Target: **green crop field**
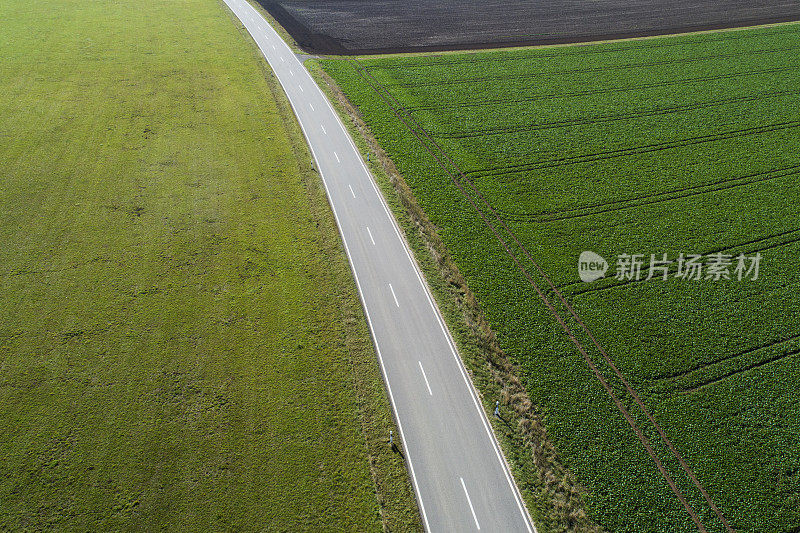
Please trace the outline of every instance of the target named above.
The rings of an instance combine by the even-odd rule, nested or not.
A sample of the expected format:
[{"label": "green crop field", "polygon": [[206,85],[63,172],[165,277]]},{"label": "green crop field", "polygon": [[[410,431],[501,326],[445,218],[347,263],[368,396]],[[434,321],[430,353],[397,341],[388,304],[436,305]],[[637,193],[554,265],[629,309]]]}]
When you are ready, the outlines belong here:
[{"label": "green crop field", "polygon": [[0,531],[393,531],[419,529],[420,523],[402,458],[385,444],[393,422],[357,293],[319,176],[313,171],[300,130],[274,77],[223,3],[214,0],[0,1],[0,164]]},{"label": "green crop field", "polygon": [[[463,273],[503,347],[515,363],[561,457],[583,487],[590,516],[608,531],[706,531],[795,532],[800,528],[800,321],[800,215],[800,25],[783,26],[581,46],[471,53],[322,60],[321,65],[349,98],[409,185]],[[580,281],[578,263],[583,251],[596,252],[609,263],[606,277],[592,282]],[[621,268],[629,255],[641,266],[641,273]]]}]

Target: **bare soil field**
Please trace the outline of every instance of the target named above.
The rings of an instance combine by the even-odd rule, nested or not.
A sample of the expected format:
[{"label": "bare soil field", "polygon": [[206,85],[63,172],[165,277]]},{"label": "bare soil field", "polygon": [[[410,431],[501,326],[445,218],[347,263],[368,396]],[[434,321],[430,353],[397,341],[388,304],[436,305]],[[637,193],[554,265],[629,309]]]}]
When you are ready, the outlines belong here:
[{"label": "bare soil field", "polygon": [[800,0],[706,0],[665,2],[661,0],[552,0],[544,2],[489,0],[377,0],[368,2],[353,0],[258,0],[304,49],[312,53],[345,55],[354,54],[416,52],[579,42],[726,28],[800,20]]}]

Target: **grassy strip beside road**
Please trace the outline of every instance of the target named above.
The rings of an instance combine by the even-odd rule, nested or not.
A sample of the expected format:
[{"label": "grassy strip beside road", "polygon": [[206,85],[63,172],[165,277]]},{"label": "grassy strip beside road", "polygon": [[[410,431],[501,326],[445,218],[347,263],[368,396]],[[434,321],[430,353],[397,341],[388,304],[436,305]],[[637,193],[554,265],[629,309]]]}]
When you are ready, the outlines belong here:
[{"label": "grassy strip beside road", "polygon": [[0,529],[216,529],[293,531],[415,529],[419,522],[403,461],[382,442],[393,423],[358,298],[321,184],[311,168],[305,144],[276,81],[217,1],[82,2],[67,0],[20,4],[3,0],[0,39],[6,50],[0,62],[3,172],[0,192],[0,412]]}]

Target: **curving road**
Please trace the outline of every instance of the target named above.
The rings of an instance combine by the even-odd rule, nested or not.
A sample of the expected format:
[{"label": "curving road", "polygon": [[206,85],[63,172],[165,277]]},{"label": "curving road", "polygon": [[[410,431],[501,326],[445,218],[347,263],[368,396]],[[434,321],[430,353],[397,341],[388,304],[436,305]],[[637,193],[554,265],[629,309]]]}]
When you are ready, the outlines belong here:
[{"label": "curving road", "polygon": [[224,0],[248,30],[270,64],[289,99],[320,171],[353,271],[375,343],[425,527],[430,532],[458,531],[536,532],[451,337],[395,221],[340,119],[303,65],[264,18],[246,0]]}]

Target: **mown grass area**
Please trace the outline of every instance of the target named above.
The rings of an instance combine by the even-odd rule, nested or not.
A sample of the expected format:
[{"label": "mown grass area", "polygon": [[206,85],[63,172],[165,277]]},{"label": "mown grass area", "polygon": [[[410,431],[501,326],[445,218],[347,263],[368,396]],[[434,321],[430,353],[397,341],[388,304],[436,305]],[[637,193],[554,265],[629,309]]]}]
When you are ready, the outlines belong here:
[{"label": "mown grass area", "polygon": [[169,530],[366,531],[419,529],[420,523],[402,459],[384,443],[393,422],[359,300],[319,177],[312,169],[304,140],[276,80],[223,4],[212,0],[87,2],[59,0],[23,4],[2,0],[0,72],[0,237],[0,530]]},{"label": "mown grass area", "polygon": [[[799,80],[800,26],[784,26],[587,46],[431,56],[370,58],[320,62],[356,107],[409,186],[463,274],[503,348],[518,367],[530,397],[565,465],[576,474],[592,519],[611,531],[693,531],[701,526],[710,531],[794,531],[800,524],[800,469],[796,380],[800,378],[797,279],[799,222],[793,206],[800,198]],[[719,254],[732,255],[731,280],[684,280],[675,277],[677,263],[672,263],[669,280],[645,280],[651,253],[676,260],[679,254]],[[578,279],[578,256],[584,249],[597,252],[612,263],[609,277],[588,285]],[[618,254],[644,254],[644,277],[638,282],[613,278]],[[763,255],[759,280],[735,280],[736,255]],[[546,529],[570,528],[566,524],[545,524]]]}]

